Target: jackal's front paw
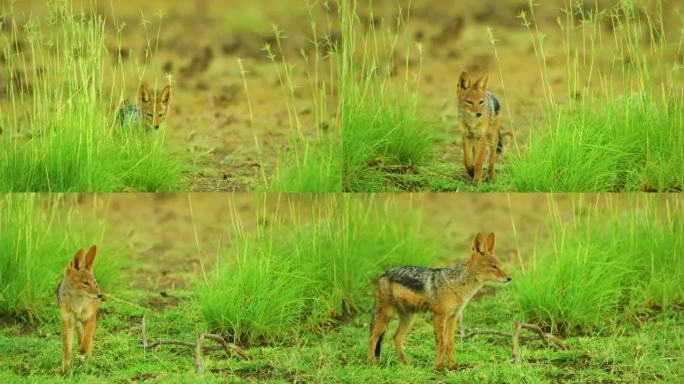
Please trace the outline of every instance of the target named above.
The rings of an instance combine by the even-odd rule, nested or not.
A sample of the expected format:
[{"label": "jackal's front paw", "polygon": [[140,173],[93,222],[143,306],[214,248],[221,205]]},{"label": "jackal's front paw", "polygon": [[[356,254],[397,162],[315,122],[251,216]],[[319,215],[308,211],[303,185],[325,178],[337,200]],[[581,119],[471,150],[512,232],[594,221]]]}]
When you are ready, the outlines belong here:
[{"label": "jackal's front paw", "polygon": [[67,375],[68,374],[70,369],[70,365],[66,363],[63,363],[60,369],[60,373],[63,375]]}]

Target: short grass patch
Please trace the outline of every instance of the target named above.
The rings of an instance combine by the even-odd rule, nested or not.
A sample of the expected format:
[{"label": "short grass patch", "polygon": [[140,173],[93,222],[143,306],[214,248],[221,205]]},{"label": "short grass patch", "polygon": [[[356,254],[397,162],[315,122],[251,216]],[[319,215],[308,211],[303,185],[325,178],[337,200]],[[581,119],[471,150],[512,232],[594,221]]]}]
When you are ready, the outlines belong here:
[{"label": "short grass patch", "polygon": [[[365,353],[369,313],[361,313],[351,321],[322,335],[306,334],[293,340],[287,345],[254,346],[247,351],[251,360],[226,359],[221,351],[207,354],[203,358],[204,374],[197,376],[191,349],[168,346],[145,350],[141,347],[140,318],[147,313],[148,337],[194,340],[198,332],[203,332],[205,325],[193,301],[184,299],[174,306],[151,312],[108,300],[101,306],[92,359],[85,364],[75,360],[71,374],[65,377],[58,374],[61,356],[58,321],[50,321],[31,329],[18,324],[5,326],[0,331],[0,352],[10,357],[0,368],[0,380],[10,382],[54,383],[83,382],[101,383],[134,381],[206,383],[241,382],[269,382],[354,383],[358,382],[405,383],[440,381],[458,383],[483,382],[565,382],[570,383],[599,382],[612,383],[649,381],[676,382],[684,373],[679,362],[684,346],[684,311],[666,311],[637,326],[627,325],[619,327],[614,335],[573,337],[564,340],[570,347],[570,351],[560,351],[539,343],[525,344],[520,351],[524,362],[519,366],[510,361],[510,339],[479,337],[456,343],[456,357],[459,362],[470,367],[456,371],[440,371],[435,368],[432,328],[428,316],[418,317],[405,345],[408,363],[402,366],[396,360],[392,343],[387,343],[379,366],[368,366],[365,362]],[[515,301],[509,291],[501,291],[497,296],[475,301],[469,305],[466,328],[493,328],[511,330],[511,316],[515,316]],[[119,296],[129,302],[144,304],[146,295],[130,291],[119,291]],[[390,324],[390,335],[396,327],[395,321]]]}]

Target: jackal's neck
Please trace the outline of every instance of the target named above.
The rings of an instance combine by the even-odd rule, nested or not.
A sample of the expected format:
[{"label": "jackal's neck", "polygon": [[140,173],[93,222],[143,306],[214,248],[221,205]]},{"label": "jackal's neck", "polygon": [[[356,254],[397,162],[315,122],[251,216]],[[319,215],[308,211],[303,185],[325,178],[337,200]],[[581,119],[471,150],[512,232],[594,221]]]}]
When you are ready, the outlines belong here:
[{"label": "jackal's neck", "polygon": [[467,267],[466,260],[449,269],[448,276],[448,284],[451,289],[463,296],[472,296],[475,292],[481,288],[484,283],[479,278],[472,270],[473,269]]}]

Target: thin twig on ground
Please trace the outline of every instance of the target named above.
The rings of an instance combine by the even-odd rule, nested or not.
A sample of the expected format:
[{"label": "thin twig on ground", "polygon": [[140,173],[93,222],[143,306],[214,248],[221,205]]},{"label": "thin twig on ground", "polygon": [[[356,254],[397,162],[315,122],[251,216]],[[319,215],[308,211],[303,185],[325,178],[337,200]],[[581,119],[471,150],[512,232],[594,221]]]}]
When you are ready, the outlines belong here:
[{"label": "thin twig on ground", "polygon": [[515,364],[521,364],[521,357],[519,353],[519,342],[520,334],[522,330],[522,324],[517,319],[515,322],[515,330],[512,339],[512,356]]},{"label": "thin twig on ground", "polygon": [[[201,361],[202,353],[205,353],[220,350],[224,350],[228,359],[234,354],[244,360],[249,360],[245,350],[232,343],[227,342],[224,338],[218,335],[207,333],[199,334],[196,343],[170,339],[166,340],[156,340],[148,343],[146,328],[146,316],[143,316],[141,324],[142,332],[142,338],[143,348],[153,348],[162,345],[173,345],[186,347],[196,349],[194,354],[195,360],[196,371],[199,375],[204,372]],[[218,346],[204,346],[205,339],[209,339],[221,344]]]},{"label": "thin twig on ground", "polygon": [[[562,341],[561,339],[554,335],[543,331],[539,326],[533,324],[521,323],[516,320],[514,324],[514,332],[507,332],[498,330],[484,329],[474,330],[467,333],[462,339],[467,339],[479,335],[488,335],[505,337],[512,339],[512,355],[515,363],[520,364],[522,360],[519,351],[520,343],[537,340],[541,340],[546,345],[550,343],[560,350],[567,350],[568,348]],[[523,329],[531,331],[536,334],[532,336],[526,336],[520,335]]]}]

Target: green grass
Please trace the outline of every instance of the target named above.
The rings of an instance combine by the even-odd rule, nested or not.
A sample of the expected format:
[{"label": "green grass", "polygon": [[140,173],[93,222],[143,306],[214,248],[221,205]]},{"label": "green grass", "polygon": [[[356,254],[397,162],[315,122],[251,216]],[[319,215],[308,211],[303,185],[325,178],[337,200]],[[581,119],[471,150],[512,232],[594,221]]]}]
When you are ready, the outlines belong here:
[{"label": "green grass", "polygon": [[556,215],[549,239],[541,244],[539,250],[516,280],[516,293],[522,312],[534,322],[564,334],[609,333],[622,322],[632,321],[665,310],[680,308],[684,302],[684,291],[681,286],[684,276],[684,260],[681,256],[684,251],[684,219],[680,200],[675,196],[629,196],[629,210],[618,209],[620,203],[615,196],[598,197],[593,206],[578,200],[576,208],[578,212],[570,224],[562,222],[560,217]]},{"label": "green grass", "polygon": [[[564,20],[558,20],[563,36],[562,46],[567,70],[562,84],[566,94],[554,93],[548,73],[548,55],[544,35],[537,25],[533,7],[530,2],[529,14],[520,15],[530,32],[538,59],[545,98],[545,111],[538,123],[533,123],[533,133],[520,154],[511,160],[511,171],[514,188],[519,191],[582,192],[595,191],[637,191],[642,190],[681,191],[684,186],[684,100],[680,87],[684,78],[681,66],[671,59],[676,52],[681,52],[684,39],[684,29],[680,29],[680,36],[668,35],[663,25],[666,12],[661,1],[656,1],[653,8],[646,8],[633,1],[622,1],[603,11],[597,4],[584,5],[570,0]],[[613,31],[610,36],[604,36],[603,25],[611,25]],[[614,54],[613,60],[605,60],[606,49]],[[558,99],[567,99],[563,104]],[[684,21],[680,16],[680,27]]]},{"label": "green grass", "polygon": [[684,105],[682,97],[673,97],[674,107],[658,106],[656,102],[646,99],[602,101],[600,110],[589,104],[552,112],[548,122],[549,134],[539,133],[510,165],[515,189],[522,191],[554,191],[558,192],[587,191],[680,191],[684,185],[684,135],[681,128],[684,124]]},{"label": "green grass", "polygon": [[[418,110],[418,87],[420,80],[420,68],[413,74],[409,66],[411,50],[407,55],[405,63],[396,63],[394,57],[397,52],[397,30],[401,29],[407,16],[400,12],[394,31],[391,26],[370,24],[363,26],[359,19],[356,0],[342,0],[339,9],[342,38],[341,104],[342,121],[344,190],[349,191],[377,192],[395,189],[387,175],[395,174],[412,173],[431,158],[435,150],[436,123]],[[399,84],[394,79],[395,65],[403,68],[405,76]],[[369,19],[373,19],[372,3],[369,3]],[[417,80],[409,79],[409,73],[416,76]],[[418,46],[419,58],[422,49]]]},{"label": "green grass", "polygon": [[[567,210],[553,204],[553,221],[531,248],[538,252],[525,265],[526,276],[517,273],[510,285],[483,289],[484,296],[474,298],[466,311],[466,330],[482,329],[512,330],[514,320],[531,320],[520,295],[546,295],[559,302],[565,302],[558,286],[535,275],[538,285],[528,286],[525,279],[541,266],[547,247],[556,247],[558,255],[589,256],[606,264],[614,263],[620,277],[637,270],[629,281],[623,308],[624,321],[614,321],[612,311],[579,334],[570,334],[563,340],[569,348],[565,352],[539,342],[521,344],[522,365],[511,363],[511,342],[507,338],[480,336],[456,343],[456,360],[470,367],[456,371],[438,371],[435,366],[433,331],[429,315],[419,315],[405,342],[408,364],[398,364],[389,337],[378,366],[368,366],[365,361],[372,295],[370,276],[391,265],[410,263],[437,266],[445,254],[439,239],[425,238],[431,228],[422,228],[421,206],[408,198],[374,195],[319,196],[315,195],[265,195],[256,209],[245,209],[241,204],[223,216],[235,233],[213,263],[203,254],[209,282],[221,291],[203,290],[203,282],[194,288],[189,283],[203,274],[180,268],[169,276],[178,289],[150,278],[165,269],[151,253],[140,253],[138,242],[127,243],[94,222],[73,212],[68,199],[49,204],[50,197],[12,195],[12,217],[20,221],[12,233],[26,234],[22,242],[47,244],[44,239],[58,229],[64,233],[77,234],[81,219],[110,242],[122,241],[129,263],[122,271],[127,280],[103,288],[107,298],[100,307],[93,356],[86,364],[75,359],[70,376],[60,376],[61,346],[57,308],[52,299],[53,283],[39,289],[49,293],[43,315],[30,324],[26,317],[0,315],[0,355],[6,357],[0,367],[0,382],[124,382],[144,380],[155,382],[312,382],[316,383],[511,382],[545,383],[550,382],[678,382],[684,375],[680,358],[684,352],[684,312],[681,305],[679,260],[662,266],[673,245],[681,247],[681,198],[673,195],[660,198],[601,196],[595,201],[577,198],[575,207]],[[204,374],[196,374],[192,348],[169,346],[143,349],[140,321],[146,314],[148,340],[171,339],[193,342],[199,333],[217,328],[207,316],[208,306],[240,309],[247,316],[229,315],[222,321],[240,321],[250,361],[227,358],[220,350],[203,355]],[[193,246],[181,244],[155,253],[179,262],[187,261]],[[269,332],[270,327],[284,335],[258,339],[259,343],[247,343],[249,332]],[[603,279],[584,278],[581,288],[595,295]],[[642,264],[634,258],[654,259],[652,278],[644,278]],[[53,273],[58,280],[64,264],[60,262],[40,277]],[[2,237],[8,227],[3,224],[0,228],[0,249],[12,248]],[[657,305],[644,314],[639,309],[645,299]],[[100,259],[95,271],[101,281],[104,264]],[[214,220],[195,230],[217,229]],[[572,262],[558,276],[572,276]],[[624,256],[615,252],[625,252],[630,265],[614,260]],[[282,312],[297,316],[283,324]],[[395,331],[397,320],[390,323],[389,336]],[[498,247],[501,258],[511,251]],[[574,211],[581,215],[577,220],[567,216]],[[256,221],[240,219],[256,213]],[[0,217],[6,222],[5,201]],[[567,297],[579,297],[565,290]],[[217,331],[230,334],[227,327]],[[65,217],[74,218],[69,226]],[[506,263],[506,270],[517,269]]]},{"label": "green grass", "polygon": [[[45,19],[32,18],[23,25],[18,25],[11,6],[3,11],[10,13],[4,22],[11,33],[0,36],[0,49],[3,53],[8,78],[20,80],[9,82],[7,106],[1,107],[0,122],[5,131],[0,138],[0,190],[14,192],[48,191],[53,192],[84,191],[142,191],[149,192],[177,190],[182,187],[181,174],[183,160],[163,145],[163,134],[147,135],[142,132],[123,132],[116,120],[116,112],[125,90],[117,97],[118,89],[106,90],[103,85],[106,63],[105,24],[103,15],[74,13],[68,1],[56,1],[49,4],[49,17]],[[111,70],[115,80],[126,77],[119,61]],[[27,43],[23,50],[15,50],[11,42],[21,38]]]},{"label": "green grass", "polygon": [[[274,26],[276,47],[266,44],[263,49],[273,64],[282,92],[289,119],[289,127],[291,131],[288,148],[279,153],[279,161],[273,176],[269,178],[262,174],[263,184],[259,190],[274,192],[301,192],[305,193],[318,192],[341,192],[342,188],[340,127],[334,104],[337,97],[337,83],[334,75],[339,65],[337,61],[338,48],[332,39],[330,30],[321,32],[316,22],[311,21],[311,46],[300,50],[304,71],[298,71],[298,66],[289,62],[282,44],[285,37],[278,27]],[[307,121],[300,107],[301,102],[299,94],[304,93],[310,98],[309,110],[313,113],[312,121]],[[327,10],[328,4],[317,5],[313,3],[306,5],[311,16],[319,6]],[[297,75],[302,76],[308,81],[307,85],[299,84]]]},{"label": "green grass", "polygon": [[0,197],[0,316],[16,318],[31,323],[45,321],[56,306],[55,290],[62,278],[62,272],[78,248],[86,249],[92,244],[100,245],[94,270],[97,278],[103,289],[109,289],[116,279],[117,261],[111,259],[107,246],[102,244],[102,230],[104,223],[95,216],[77,214],[73,206],[74,200],[67,196],[55,195],[50,197],[31,194],[9,194]]},{"label": "green grass", "polygon": [[[460,136],[453,130],[442,129],[419,111],[420,98],[418,90],[420,71],[409,67],[410,54],[406,54],[406,64],[396,63],[398,34],[383,26],[361,25],[357,13],[357,2],[350,0],[341,2],[343,47],[342,98],[344,170],[344,188],[348,191],[485,191],[558,192],[681,191],[684,185],[684,97],[680,91],[684,73],[674,58],[683,50],[684,29],[673,27],[673,20],[664,21],[667,12],[659,0],[650,6],[633,1],[623,1],[606,7],[590,2],[567,1],[558,20],[560,34],[549,35],[537,21],[533,2],[520,16],[524,26],[528,28],[539,64],[541,84],[545,97],[540,100],[541,116],[530,122],[532,133],[529,140],[508,150],[499,162],[497,180],[474,185],[464,173],[461,160],[439,158],[445,150],[460,151]],[[551,65],[566,67],[565,75],[557,85],[549,76]],[[498,60],[493,31],[487,30]],[[399,13],[399,27],[408,22]],[[683,20],[680,16],[675,22],[681,27]],[[410,74],[418,80],[414,87]],[[560,36],[556,41],[547,36]]]},{"label": "green grass", "polygon": [[293,150],[280,155],[279,165],[273,182],[267,190],[282,192],[312,192],[323,193],[340,191],[342,177],[340,171],[341,167],[339,141],[333,134],[323,133],[318,138],[299,138],[295,137],[290,139],[290,146]]},{"label": "green grass", "polygon": [[[58,374],[61,356],[58,321],[50,321],[32,329],[18,324],[0,328],[0,349],[4,356],[10,356],[0,368],[0,381],[11,382],[51,383],[74,382],[105,383],[146,379],[152,382],[168,383],[173,382],[282,382],[343,383],[372,382],[385,383],[446,382],[461,383],[484,382],[527,382],[531,383],[564,382],[570,383],[599,382],[611,383],[652,381],[677,382],[684,373],[679,362],[684,346],[684,312],[665,311],[639,326],[624,325],[617,329],[615,335],[572,337],[565,340],[571,350],[560,351],[539,343],[523,344],[521,351],[524,364],[517,366],[510,361],[510,341],[502,338],[479,337],[456,343],[456,358],[472,367],[454,372],[435,370],[432,329],[427,317],[419,317],[407,338],[405,348],[409,364],[399,365],[395,358],[392,343],[388,343],[383,352],[383,362],[378,366],[368,366],[364,361],[367,335],[367,313],[321,336],[307,335],[293,340],[289,346],[273,345],[249,348],[250,361],[227,358],[219,351],[203,356],[204,375],[196,375],[192,349],[167,346],[144,350],[141,345],[140,318],[147,312],[147,334],[151,340],[170,338],[193,341],[205,326],[193,300],[183,299],[178,304],[151,312],[106,300],[101,306],[92,359],[86,364],[75,361],[70,375],[64,378]],[[467,327],[511,330],[515,299],[510,294],[502,292],[495,297],[472,302],[469,306]],[[148,298],[138,292],[124,291],[121,296],[129,301],[143,304]],[[390,325],[390,335],[396,326],[396,321]]]},{"label": "green grass", "polygon": [[[437,250],[428,237],[420,235],[420,215],[402,214],[390,204],[383,203],[372,197],[358,199],[346,196],[312,196],[313,205],[307,222],[297,202],[288,200],[286,209],[292,217],[284,223],[277,215],[259,217],[260,222],[266,223],[253,234],[246,234],[239,229],[234,235],[233,246],[228,254],[218,261],[220,265],[207,281],[203,281],[197,286],[198,303],[210,328],[229,334],[235,339],[247,344],[281,342],[305,332],[318,333],[355,314],[371,278],[392,266],[402,264],[426,265],[434,262]],[[236,228],[243,227],[238,221]]]}]

